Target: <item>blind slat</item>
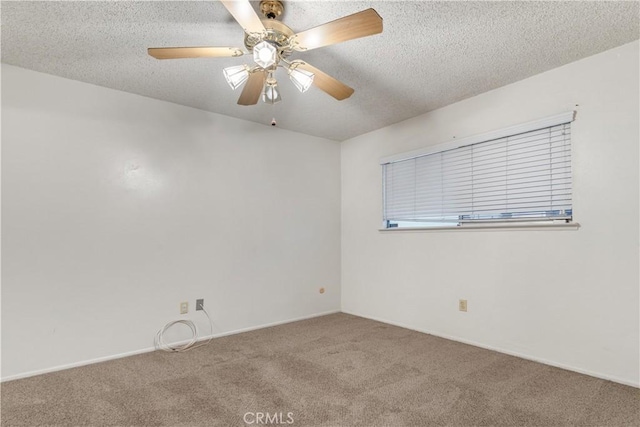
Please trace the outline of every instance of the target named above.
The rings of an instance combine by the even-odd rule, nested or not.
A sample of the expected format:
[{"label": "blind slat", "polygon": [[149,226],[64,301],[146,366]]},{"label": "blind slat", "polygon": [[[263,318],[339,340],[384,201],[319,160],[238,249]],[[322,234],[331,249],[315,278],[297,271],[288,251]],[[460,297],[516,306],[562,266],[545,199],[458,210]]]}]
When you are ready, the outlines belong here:
[{"label": "blind slat", "polygon": [[435,222],[441,221],[532,218],[546,219],[555,217],[562,218],[572,217],[571,143],[571,124],[567,123],[515,135],[414,158],[384,164],[384,219],[388,221],[412,221]]}]

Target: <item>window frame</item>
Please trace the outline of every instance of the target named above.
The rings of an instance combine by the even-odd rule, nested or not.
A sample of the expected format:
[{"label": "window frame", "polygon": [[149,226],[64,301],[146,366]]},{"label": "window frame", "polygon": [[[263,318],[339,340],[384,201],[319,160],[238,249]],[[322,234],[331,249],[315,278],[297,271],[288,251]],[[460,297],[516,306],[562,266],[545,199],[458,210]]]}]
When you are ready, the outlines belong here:
[{"label": "window frame", "polygon": [[[380,231],[428,231],[514,229],[518,230],[541,229],[580,229],[580,224],[575,221],[575,214],[572,201],[571,218],[551,219],[526,218],[503,220],[499,219],[466,221],[448,222],[444,226],[428,225],[417,222],[415,227],[407,226],[389,226],[388,221],[384,220],[386,203],[386,188],[385,165],[396,162],[404,161],[484,142],[509,137],[515,135],[573,122],[577,112],[573,110],[540,119],[464,138],[451,140],[447,142],[410,151],[387,156],[380,159],[382,182],[382,215],[383,219]],[[573,179],[572,180],[572,194],[573,192]],[[571,175],[573,177],[573,169]]]}]

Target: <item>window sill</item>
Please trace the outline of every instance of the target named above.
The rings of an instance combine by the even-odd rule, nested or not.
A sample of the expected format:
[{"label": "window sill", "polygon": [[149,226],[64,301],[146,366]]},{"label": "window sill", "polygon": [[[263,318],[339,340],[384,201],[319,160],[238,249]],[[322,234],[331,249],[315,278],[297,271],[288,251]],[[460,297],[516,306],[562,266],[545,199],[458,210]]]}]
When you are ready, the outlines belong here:
[{"label": "window sill", "polygon": [[570,223],[550,224],[479,224],[459,226],[435,227],[421,227],[383,228],[378,230],[381,232],[389,232],[393,233],[398,232],[428,232],[451,231],[484,231],[507,230],[511,231],[530,230],[578,230],[581,224],[574,222]]}]

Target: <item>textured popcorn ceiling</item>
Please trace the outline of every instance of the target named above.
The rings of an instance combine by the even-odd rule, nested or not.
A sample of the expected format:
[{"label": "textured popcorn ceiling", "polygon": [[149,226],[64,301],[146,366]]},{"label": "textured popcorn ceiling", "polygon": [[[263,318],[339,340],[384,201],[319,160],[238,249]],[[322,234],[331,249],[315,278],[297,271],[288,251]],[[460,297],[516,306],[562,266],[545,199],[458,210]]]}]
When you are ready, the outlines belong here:
[{"label": "textured popcorn ceiling", "polygon": [[244,47],[242,31],[221,4],[215,1],[181,2],[2,1],[2,62],[30,69],[266,124],[275,116],[279,127],[336,140],[344,140],[403,120],[637,39],[639,35],[639,4],[634,2],[461,2],[399,1],[369,2],[286,2],[282,21],[297,32],[370,7],[375,8],[385,21],[382,34],[291,56],[303,59],[353,87],[356,94],[344,101],[337,101],[314,87],[303,95],[297,91],[282,70],[276,75],[282,89],[283,102],[274,107],[261,103],[252,107],[237,106],[236,102],[241,90],[231,91],[221,74],[224,67],[251,62],[251,57],[159,61],[147,56],[146,47],[211,45]]}]

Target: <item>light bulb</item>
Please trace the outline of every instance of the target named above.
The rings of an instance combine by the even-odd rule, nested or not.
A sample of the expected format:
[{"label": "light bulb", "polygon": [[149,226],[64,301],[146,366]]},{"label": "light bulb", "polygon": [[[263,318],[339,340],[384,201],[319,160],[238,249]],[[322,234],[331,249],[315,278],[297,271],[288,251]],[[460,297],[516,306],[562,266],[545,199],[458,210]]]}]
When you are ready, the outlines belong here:
[{"label": "light bulb", "polygon": [[268,79],[264,87],[263,96],[263,102],[270,104],[274,104],[280,102],[282,99],[279,92],[275,79]]},{"label": "light bulb", "polygon": [[254,46],[253,51],[254,55],[254,59],[255,63],[264,69],[266,69],[273,65],[277,63],[277,51],[276,47],[272,44],[266,41],[262,41]]},{"label": "light bulb", "polygon": [[297,68],[297,65],[290,67],[288,72],[290,79],[294,84],[299,91],[303,93],[307,91],[312,84],[314,79],[315,75],[309,71]]},{"label": "light bulb", "polygon": [[259,57],[262,62],[269,62],[272,57],[272,56],[271,52],[267,49],[261,49],[259,52]]},{"label": "light bulb", "polygon": [[224,68],[223,73],[227,82],[233,90],[234,90],[241,85],[247,80],[249,75],[248,71],[248,67],[245,65]]}]

